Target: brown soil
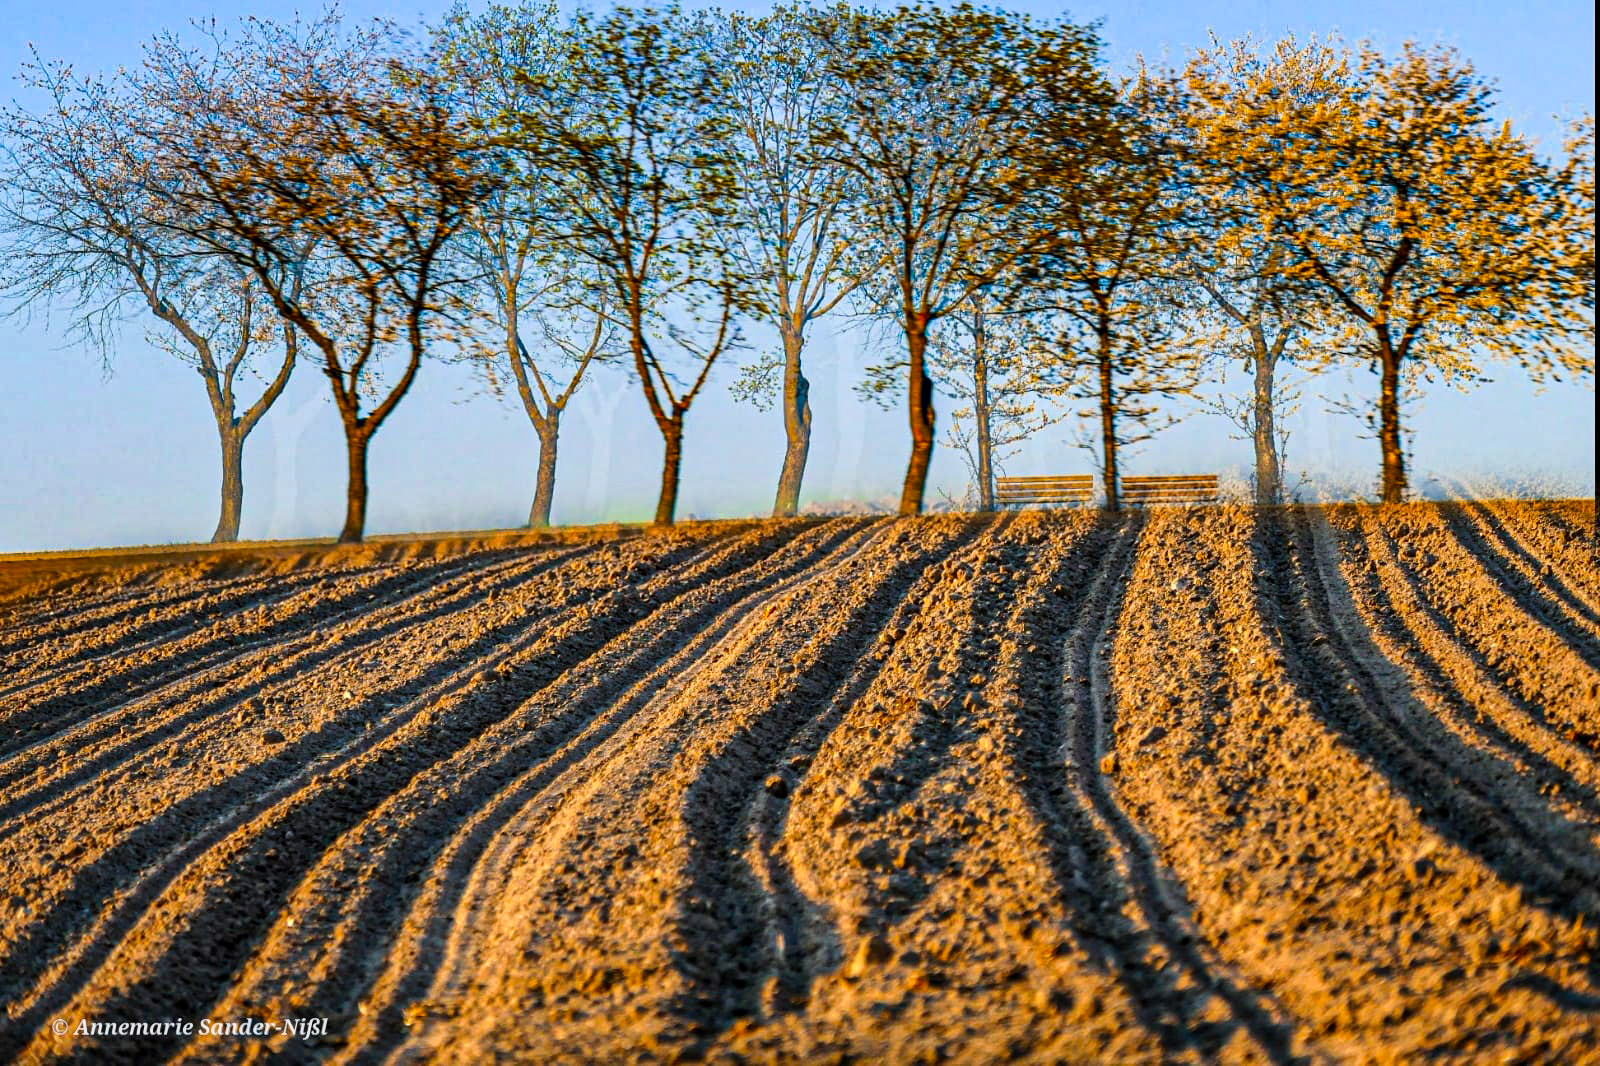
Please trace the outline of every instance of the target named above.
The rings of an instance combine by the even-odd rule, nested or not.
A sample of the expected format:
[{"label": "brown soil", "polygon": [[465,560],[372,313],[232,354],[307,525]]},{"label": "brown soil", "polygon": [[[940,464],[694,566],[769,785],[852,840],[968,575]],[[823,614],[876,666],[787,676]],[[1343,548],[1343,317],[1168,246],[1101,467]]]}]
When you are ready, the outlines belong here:
[{"label": "brown soil", "polygon": [[[351,549],[310,544],[0,560],[0,1060],[285,1061],[1562,1061],[1600,1061],[1600,583],[1589,501],[1252,510],[1240,508],[750,522],[496,538],[406,538]],[[74,1034],[79,1019],[95,1022],[328,1018],[326,1037]]]}]

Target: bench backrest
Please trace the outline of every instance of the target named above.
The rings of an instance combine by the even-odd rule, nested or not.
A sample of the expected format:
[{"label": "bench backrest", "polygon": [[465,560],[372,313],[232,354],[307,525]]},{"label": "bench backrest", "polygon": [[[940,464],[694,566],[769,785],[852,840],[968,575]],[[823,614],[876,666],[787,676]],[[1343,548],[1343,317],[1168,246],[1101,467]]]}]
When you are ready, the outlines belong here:
[{"label": "bench backrest", "polygon": [[1094,475],[1064,475],[1045,477],[1002,477],[997,479],[996,503],[1002,505],[1027,503],[1086,502],[1093,498],[1094,490]]},{"label": "bench backrest", "polygon": [[1121,478],[1121,500],[1131,504],[1212,502],[1219,496],[1219,475],[1201,475],[1127,477]]}]

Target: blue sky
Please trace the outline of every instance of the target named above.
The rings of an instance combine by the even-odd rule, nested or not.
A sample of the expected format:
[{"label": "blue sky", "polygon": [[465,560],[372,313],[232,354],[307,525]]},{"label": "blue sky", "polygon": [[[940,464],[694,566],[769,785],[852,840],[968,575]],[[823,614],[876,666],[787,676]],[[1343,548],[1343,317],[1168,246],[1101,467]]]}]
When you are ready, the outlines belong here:
[{"label": "blue sky", "polygon": [[[215,432],[198,378],[145,341],[147,320],[136,316],[122,329],[107,377],[96,353],[66,345],[58,321],[0,322],[0,436],[8,458],[0,476],[0,552],[203,540],[215,525],[218,477]],[[1580,3],[1253,3],[1196,1],[1077,6],[1013,5],[1037,14],[1101,20],[1111,69],[1126,69],[1137,54],[1176,60],[1214,31],[1220,37],[1342,34],[1393,49],[1406,39],[1454,45],[1497,83],[1503,115],[1550,146],[1559,145],[1560,117],[1594,109],[1594,6]],[[369,532],[507,527],[524,522],[533,487],[536,439],[521,410],[491,396],[464,367],[431,364],[372,446]],[[1564,384],[1536,394],[1513,367],[1495,367],[1496,382],[1465,396],[1436,387],[1413,416],[1416,471],[1541,478],[1551,485],[1592,496],[1595,490],[1595,406],[1592,386]],[[288,390],[246,445],[243,537],[332,536],[343,517],[342,437],[320,373],[302,364]],[[909,445],[904,415],[863,402],[849,386],[874,355],[861,334],[839,321],[815,328],[809,353],[815,433],[803,502],[896,496]],[[661,442],[640,394],[620,373],[601,373],[576,399],[564,423],[554,514],[556,522],[648,519],[658,485]],[[0,69],[10,76],[24,62],[29,44],[86,72],[136,64],[142,40],[195,18],[290,17],[298,5],[280,0],[223,8],[189,0],[61,0],[47,4],[7,0]],[[679,516],[743,516],[768,509],[784,447],[779,416],[735,403],[724,386],[735,377],[729,365],[689,415]],[[1360,371],[1313,380],[1291,422],[1287,468],[1369,490],[1377,471],[1377,448],[1351,417],[1329,413],[1318,396],[1371,398],[1376,378]],[[1195,413],[1127,459],[1127,472],[1244,471],[1251,450],[1221,418]],[[1016,474],[1088,471],[1090,458],[1070,445],[1071,428],[1058,427],[1029,442],[1008,466]],[[341,5],[348,16],[387,15],[413,25],[438,18],[446,3],[396,4],[358,0]],[[936,458],[928,499],[960,495],[967,476],[960,458],[941,447]],[[757,345],[771,340],[758,325],[748,331]]]}]

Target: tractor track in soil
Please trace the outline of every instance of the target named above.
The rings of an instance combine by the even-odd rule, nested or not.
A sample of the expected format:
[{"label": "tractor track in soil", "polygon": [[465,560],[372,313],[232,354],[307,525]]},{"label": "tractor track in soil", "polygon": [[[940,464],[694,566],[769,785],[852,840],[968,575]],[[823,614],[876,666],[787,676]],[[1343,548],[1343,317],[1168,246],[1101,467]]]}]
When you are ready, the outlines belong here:
[{"label": "tractor track in soil", "polygon": [[[870,668],[842,676],[860,647],[874,645],[887,627],[908,616],[914,582],[931,564],[979,555],[1001,537],[1013,519],[1010,515],[991,521],[985,530],[968,529],[927,555],[902,556],[891,570],[873,576],[877,584],[842,617],[828,620],[839,627],[821,646],[804,648],[804,666],[785,678],[778,699],[741,727],[719,754],[708,758],[689,785],[682,802],[690,849],[690,892],[709,899],[721,892],[726,901],[703,933],[691,927],[681,931],[691,948],[681,962],[688,987],[673,1009],[700,1030],[690,1052],[706,1052],[737,1017],[756,1015],[765,1007],[802,1008],[819,967],[801,931],[819,919],[808,912],[780,853],[781,819],[773,793],[763,790],[763,781],[788,767],[794,781],[785,780],[785,794],[803,778],[805,763],[826,740],[847,709],[870,687],[880,671]],[[769,894],[742,846],[752,835],[763,842],[761,867],[776,891]],[[729,966],[729,961],[777,945],[781,936],[784,947],[761,966]],[[774,976],[785,1000],[763,1003],[762,986]],[[835,574],[823,571],[788,593],[794,597]],[[817,940],[833,940],[825,931]]]},{"label": "tractor track in soil", "polygon": [[[1131,898],[1143,922],[1140,929],[1115,920],[1124,915],[1108,909],[1100,913],[1111,922],[1099,931],[1146,1025],[1159,1033],[1167,1053],[1190,1051],[1211,1059],[1240,1028],[1269,1062],[1295,1062],[1293,1024],[1280,1005],[1230,972],[1201,933],[1174,875],[1164,867],[1156,848],[1128,815],[1102,765],[1118,711],[1107,662],[1143,522],[1121,532],[1082,603],[1066,643],[1062,673],[1065,749],[1070,752],[1067,780],[1077,795],[1078,821],[1086,823],[1078,840],[1079,849],[1099,853],[1099,862],[1087,864],[1101,874],[1090,892],[1112,900]],[[1227,1005],[1229,1020],[1202,1020],[1213,995]],[[1166,972],[1149,958],[1151,944],[1159,944],[1173,964]],[[1176,986],[1185,977],[1187,990]]]},{"label": "tractor track in soil", "polygon": [[[801,889],[789,857],[786,836],[791,799],[804,784],[817,755],[849,713],[876,686],[896,654],[903,654],[900,639],[923,610],[923,602],[944,573],[928,566],[919,581],[897,604],[875,611],[866,625],[871,647],[843,677],[836,656],[826,706],[784,732],[787,746],[768,760],[783,782],[782,792],[757,791],[744,832],[747,842],[745,853],[752,876],[761,889],[767,956],[771,961],[759,1009],[769,1015],[804,1011],[817,977],[841,962],[839,933],[828,920],[825,911]],[[992,524],[977,541],[964,540],[948,547],[937,564],[943,568],[969,564],[1002,536],[1016,519],[1008,515]],[[865,639],[857,647],[870,646]]]}]

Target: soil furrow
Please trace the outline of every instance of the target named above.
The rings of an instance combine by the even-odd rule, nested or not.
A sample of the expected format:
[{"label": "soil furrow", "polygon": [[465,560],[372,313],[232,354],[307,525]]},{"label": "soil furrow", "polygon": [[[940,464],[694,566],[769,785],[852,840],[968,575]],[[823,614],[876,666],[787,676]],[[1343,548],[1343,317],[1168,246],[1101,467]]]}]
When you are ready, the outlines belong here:
[{"label": "soil furrow", "polygon": [[[125,569],[78,580],[60,592],[29,595],[16,606],[10,633],[0,643],[0,656],[46,641],[54,641],[130,619],[142,613],[182,606],[195,592],[195,584],[203,584],[207,596],[243,589],[271,586],[274,582],[315,583],[338,571],[333,566],[284,572],[249,573],[222,578],[206,577],[150,587],[142,581],[150,574]],[[121,591],[107,591],[106,585],[122,585]]]},{"label": "soil furrow", "polygon": [[[879,772],[877,788],[847,811],[850,822],[872,823],[902,803],[934,775],[961,733],[961,717],[952,706],[940,706],[925,698],[908,708],[916,717],[907,742],[896,749],[893,761]],[[991,614],[1005,610],[1016,590],[993,579],[991,565],[1000,548],[985,541],[986,555],[952,564],[962,576],[987,585],[984,591],[1000,594],[998,599],[982,598],[964,618],[967,629],[953,631],[960,639],[951,642],[952,631],[920,633],[924,640],[936,637],[943,644],[935,652],[936,663],[925,678],[932,683],[942,676],[960,689],[982,684],[966,679],[983,673],[982,663],[993,639]]]},{"label": "soil furrow", "polygon": [[[1462,643],[1459,651],[1443,650],[1444,658],[1452,661],[1463,655],[1478,659],[1493,675],[1500,690],[1520,699],[1554,743],[1571,744],[1589,760],[1600,754],[1600,678],[1562,637],[1521,606],[1503,585],[1457,537],[1432,508],[1412,507],[1382,510],[1363,519],[1362,527],[1383,530],[1382,542],[1394,544],[1389,556],[1415,577],[1419,595],[1441,619],[1447,619]],[[1335,511],[1332,518],[1344,522],[1344,515],[1364,512]]]},{"label": "soil furrow", "polygon": [[1492,504],[1502,515],[1518,512],[1511,520],[1518,528],[1526,531],[1543,528],[1555,536],[1544,539],[1545,546],[1557,550],[1569,563],[1577,553],[1582,553],[1577,565],[1562,568],[1565,574],[1584,584],[1592,595],[1600,595],[1600,511],[1593,500],[1530,500],[1526,501],[1500,501]]},{"label": "soil furrow", "polygon": [[1515,556],[1509,557],[1488,542],[1465,516],[1460,505],[1440,505],[1437,513],[1459,542],[1488,571],[1528,614],[1537,619],[1563,640],[1596,674],[1600,676],[1600,637],[1592,618],[1585,617],[1586,606],[1566,589],[1553,574],[1531,579],[1516,563]]},{"label": "soil furrow", "polygon": [[[794,730],[775,764],[781,785],[757,790],[747,832],[746,855],[756,882],[764,888],[768,947],[773,973],[762,989],[761,1011],[767,1015],[803,1010],[809,1000],[812,982],[823,968],[840,963],[839,940],[823,909],[800,888],[790,861],[785,837],[792,796],[807,783],[808,773],[818,753],[851,709],[864,699],[880,677],[897,644],[921,612],[928,590],[911,589],[880,624],[870,625],[871,638],[856,641],[857,660],[847,674],[834,679],[826,705]],[[957,541],[946,547],[944,558],[957,566],[976,548]],[[986,532],[985,542],[998,536],[1006,525],[996,522]],[[936,583],[939,576],[924,573],[923,580]]]},{"label": "soil furrow", "polygon": [[[0,791],[0,1059],[210,1062],[436,1061],[992,1062],[1600,1061],[1600,673],[1580,645],[1600,638],[1600,575],[1586,501],[1461,501],[1439,506],[1028,511],[995,516],[698,524],[628,536],[469,539],[337,549],[212,552],[1,561]],[[327,1036],[72,1033],[77,1019],[99,1024],[168,1019],[327,1019]]]},{"label": "soil furrow", "polygon": [[[249,651],[261,651],[263,658],[277,658],[278,647],[270,635],[241,646],[223,633],[206,642],[209,653],[193,665],[181,660],[178,648],[169,648],[152,663],[121,663],[113,672],[75,671],[39,686],[35,700],[17,698],[7,702],[4,724],[11,728],[11,738],[0,744],[0,765],[13,762],[19,755],[70,739],[66,732],[87,725],[104,725],[103,705],[115,700],[114,712],[173,685],[181,685],[194,679],[195,671],[247,661]],[[365,592],[350,592],[331,618],[322,619],[314,602],[307,606],[307,618],[289,618],[273,623],[295,647],[290,631],[299,631],[298,643],[316,643],[330,625],[427,594],[435,587],[427,576],[417,575],[394,584],[378,599],[367,600]],[[486,569],[515,567],[517,560],[502,560],[482,568],[466,565],[444,582],[442,591],[449,595],[454,586],[468,586]]]},{"label": "soil furrow", "polygon": [[1489,537],[1501,541],[1507,552],[1530,567],[1529,577],[1537,584],[1550,577],[1560,582],[1567,595],[1578,599],[1588,620],[1600,625],[1600,560],[1590,504],[1582,508],[1591,511],[1585,522],[1574,521],[1574,501],[1548,500],[1498,500],[1477,498],[1462,482],[1446,479],[1452,497],[1473,520],[1480,523]]},{"label": "soil furrow", "polygon": [[437,596],[434,606],[440,612],[449,610],[457,593],[485,575],[521,566],[525,561],[514,557],[476,564],[469,561],[446,575],[397,575],[377,591],[353,590],[331,604],[311,603],[287,617],[273,621],[255,639],[241,641],[232,633],[221,633],[191,648],[178,641],[164,645],[155,661],[123,664],[108,674],[90,668],[28,686],[44,690],[38,702],[10,699],[0,726],[11,726],[12,738],[0,744],[0,767],[43,742],[69,739],[75,749],[81,745],[70,735],[31,736],[57,728],[69,731],[88,725],[105,724],[92,709],[86,719],[83,712],[116,698],[119,710],[172,684],[191,684],[198,675],[217,666],[244,665],[246,654],[259,650],[274,660],[296,645],[317,642],[326,630],[361,615],[383,610],[423,595]]},{"label": "soil furrow", "polygon": [[[28,703],[18,698],[45,687],[64,687],[108,677],[105,665],[114,665],[113,674],[137,666],[150,666],[208,646],[217,647],[287,622],[292,616],[358,602],[361,595],[381,594],[397,584],[403,584],[411,573],[423,577],[420,568],[390,568],[387,573],[356,573],[300,583],[289,589],[268,589],[238,598],[222,609],[200,597],[192,604],[173,608],[171,613],[136,632],[108,633],[104,643],[81,637],[58,649],[56,656],[36,655],[29,669],[14,673],[17,683],[0,692],[0,707],[23,708]],[[449,572],[449,563],[429,568],[428,580],[437,580]],[[468,557],[455,561],[454,570],[460,572],[478,566]]]},{"label": "soil furrow", "polygon": [[1547,504],[1539,509],[1565,531],[1589,544],[1592,549],[1600,550],[1600,509],[1592,498],[1584,504],[1577,501],[1560,501],[1574,506],[1564,508],[1555,502]]},{"label": "soil furrow", "polygon": [[[669,604],[673,594],[692,588],[711,574],[732,571],[750,574],[753,580],[768,568],[751,566],[767,548],[786,537],[785,533],[754,534],[740,545],[715,553],[714,560],[673,570],[637,596],[626,590],[615,590],[595,606],[607,609],[599,614],[579,613],[568,626],[548,622],[550,638],[545,654],[513,646],[508,648],[500,640],[493,645],[500,649],[496,657],[501,659],[513,652],[530,661],[524,669],[513,671],[519,684],[542,685],[560,673],[550,674],[550,663],[561,663],[576,654],[584,660],[606,643],[608,630],[595,628],[613,619],[616,625],[631,626],[658,599]],[[430,717],[448,716],[443,708],[433,706],[439,699],[437,692],[427,699]],[[470,714],[483,714],[477,704],[485,694],[480,691],[470,695]],[[460,677],[482,676],[485,669],[477,666],[461,673]],[[339,989],[334,995],[349,993],[347,989]],[[396,757],[405,758],[408,748]],[[458,710],[457,715],[466,714],[468,710]],[[296,834],[303,841],[307,834]]]},{"label": "soil furrow", "polygon": [[1484,504],[1502,522],[1513,537],[1533,551],[1593,612],[1600,615],[1600,545],[1591,526],[1587,531],[1581,531],[1562,519],[1559,507],[1552,503],[1500,503]]},{"label": "soil furrow", "polygon": [[1424,820],[1458,846],[1479,856],[1509,884],[1523,885],[1532,902],[1569,918],[1584,915],[1600,924],[1588,855],[1572,858],[1562,850],[1577,836],[1535,822],[1536,812],[1518,810],[1500,782],[1474,758],[1474,752],[1437,724],[1411,693],[1405,677],[1357,629],[1337,565],[1327,558],[1330,534],[1315,531],[1303,511],[1287,514],[1274,549],[1285,579],[1279,585],[1280,606],[1295,637],[1292,643],[1309,649],[1290,670],[1324,720],[1408,796]]},{"label": "soil furrow", "polygon": [[[1069,755],[1067,777],[1087,818],[1057,809],[1057,820],[1081,824],[1080,853],[1101,858],[1084,865],[1098,875],[1089,890],[1101,899],[1101,917],[1110,921],[1098,930],[1114,956],[1118,974],[1145,1022],[1159,1032],[1168,1054],[1191,1049],[1210,1059],[1242,1028],[1269,1062],[1291,1062],[1295,1026],[1263,992],[1235,980],[1216,960],[1214,949],[1204,945],[1186,900],[1147,839],[1125,811],[1106,775],[1118,757],[1105,743],[1116,729],[1117,705],[1107,661],[1143,526],[1142,522],[1123,532],[1079,610],[1064,647],[1062,735]],[[1135,904],[1144,928],[1130,928],[1115,902],[1127,898]],[[1212,996],[1226,1004],[1228,1020],[1208,1016]]]},{"label": "soil furrow", "polygon": [[[1178,877],[1194,921],[1221,959],[1274,998],[1295,1021],[1296,1051],[1351,1062],[1391,1053],[1398,1060],[1496,1056],[1513,1047],[1569,1046],[1580,1030],[1528,996],[1498,995],[1497,984],[1527,968],[1582,989],[1580,936],[1570,924],[1528,906],[1480,861],[1431,830],[1406,794],[1326,719],[1290,668],[1308,652],[1280,605],[1279,585],[1293,580],[1276,555],[1278,512],[1227,507],[1156,516],[1125,595],[1112,654],[1119,709],[1114,769],[1118,799]],[[1260,1056],[1240,1033],[1217,1055],[1223,1062]]]},{"label": "soil furrow", "polygon": [[1570,584],[1557,565],[1558,560],[1550,558],[1544,550],[1525,536],[1519,538],[1509,524],[1490,506],[1473,502],[1463,502],[1459,513],[1469,518],[1492,546],[1501,560],[1515,568],[1527,582],[1546,591],[1558,601],[1561,607],[1592,636],[1600,633],[1600,606],[1574,581]]},{"label": "soil furrow", "polygon": [[973,769],[965,839],[949,859],[975,871],[980,890],[964,901],[935,891],[927,903],[952,907],[985,927],[993,947],[960,947],[993,955],[990,1011],[999,1023],[987,1043],[1015,1058],[1071,1062],[1093,1057],[1150,1061],[1163,1055],[1163,1032],[1147,995],[1133,995],[1149,966],[1134,948],[1142,931],[1119,909],[1129,901],[1124,877],[1116,866],[1108,838],[1095,828],[1091,804],[1069,789],[1063,682],[1073,672],[1066,666],[1068,635],[1081,624],[1084,605],[1103,593],[1131,541],[1123,520],[1092,512],[1036,517],[1037,525],[1022,529],[996,567],[1018,586],[1007,615],[995,619],[983,685],[964,702],[977,739],[958,754]]},{"label": "soil furrow", "polygon": [[[787,950],[803,968],[807,999],[786,997],[782,968],[763,987],[764,1015],[736,1022],[724,1035],[731,1052],[750,1059],[854,1057],[888,1061],[985,1060],[1000,1055],[1081,1058],[1098,1037],[1087,1021],[1103,1026],[1131,1017],[1112,983],[1076,971],[1077,1002],[1055,982],[1076,964],[1052,950],[1047,928],[1066,926],[1053,915],[1022,917],[1042,910],[1037,886],[1049,868],[1017,859],[1018,838],[1031,832],[1005,772],[991,765],[1004,738],[990,728],[1008,684],[1003,668],[1021,596],[1036,591],[1035,556],[1060,532],[1055,516],[1028,512],[997,536],[988,536],[928,570],[911,620],[894,622],[875,652],[886,660],[820,741],[787,795],[758,802],[785,810],[777,847],[765,844],[758,814],[745,849],[764,888],[773,891],[761,855],[764,846],[774,851],[793,893],[792,922],[771,927],[759,956],[779,961]],[[1065,1033],[1053,1016],[1070,1007],[1072,1025]]]},{"label": "soil furrow", "polygon": [[[378,738],[365,739],[338,764],[319,763],[271,790],[260,802],[232,808],[232,814],[199,840],[191,839],[131,892],[117,928],[102,931],[93,959],[111,956],[98,968],[111,974],[142,957],[155,963],[155,975],[140,981],[112,977],[116,992],[82,1013],[142,1016],[138,996],[149,997],[165,1011],[169,997],[191,996],[226,976],[229,953],[247,951],[254,924],[304,866],[334,837],[346,820],[354,820],[420,769],[475,739],[471,720],[444,714],[428,700],[483,671],[481,659],[504,659],[507,633],[494,631],[477,639],[461,658],[431,668],[420,681],[425,687],[409,713],[383,723]],[[214,903],[180,910],[172,927],[148,932],[134,922],[134,903],[141,909],[173,896],[199,896]],[[725,567],[741,567],[764,553],[782,533],[765,530],[712,555]],[[703,577],[708,562],[669,572],[667,583],[689,588]],[[246,884],[206,876],[208,869],[228,869],[233,863],[254,872]],[[73,984],[57,980],[29,1013],[48,1011]],[[635,604],[615,594],[607,601],[627,616],[635,616]],[[107,996],[100,981],[91,981],[78,996]],[[342,787],[300,790],[307,784],[324,784],[337,774]],[[91,960],[80,955],[74,969],[82,979]],[[200,794],[203,809],[216,807],[218,798]],[[177,1011],[192,1013],[195,1002],[186,1002]],[[578,640],[582,651],[594,647],[592,640]],[[253,822],[254,812],[268,812]]]},{"label": "soil furrow", "polygon": [[[0,687],[0,701],[33,684],[45,667],[64,663],[71,668],[106,661],[116,655],[132,655],[176,636],[186,636],[220,616],[237,616],[245,610],[268,608],[304,590],[392,574],[403,567],[384,563],[326,573],[315,571],[284,575],[260,575],[222,583],[220,587],[185,588],[154,604],[138,603],[93,614],[66,627],[28,627],[23,634],[22,643],[33,663],[26,670],[10,672],[10,676],[30,684]],[[476,561],[469,557],[453,560],[461,568]],[[426,568],[440,573],[440,563]],[[37,680],[48,680],[49,672]]]}]

